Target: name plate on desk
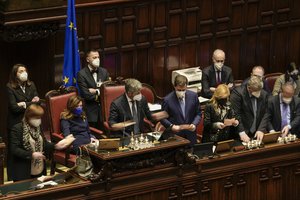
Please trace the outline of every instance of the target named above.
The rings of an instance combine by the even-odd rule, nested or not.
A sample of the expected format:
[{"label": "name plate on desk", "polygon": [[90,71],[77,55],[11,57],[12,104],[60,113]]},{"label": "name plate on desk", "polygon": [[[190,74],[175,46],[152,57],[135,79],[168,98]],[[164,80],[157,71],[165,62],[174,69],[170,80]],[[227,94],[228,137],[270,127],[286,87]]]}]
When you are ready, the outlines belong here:
[{"label": "name plate on desk", "polygon": [[99,139],[99,144],[98,149],[118,149],[120,145],[120,138],[114,138],[112,139]]}]

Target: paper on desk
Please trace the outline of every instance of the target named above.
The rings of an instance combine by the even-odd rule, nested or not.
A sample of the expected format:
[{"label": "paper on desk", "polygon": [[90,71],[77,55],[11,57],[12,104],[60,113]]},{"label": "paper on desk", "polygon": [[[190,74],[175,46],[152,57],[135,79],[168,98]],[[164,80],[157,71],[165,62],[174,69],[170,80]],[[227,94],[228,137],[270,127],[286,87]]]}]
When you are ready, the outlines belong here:
[{"label": "paper on desk", "polygon": [[149,110],[152,111],[156,111],[161,110],[161,105],[159,104],[154,104],[148,103]]},{"label": "paper on desk", "polygon": [[203,103],[209,101],[210,99],[205,98],[201,96],[199,96],[198,99],[200,103]]}]

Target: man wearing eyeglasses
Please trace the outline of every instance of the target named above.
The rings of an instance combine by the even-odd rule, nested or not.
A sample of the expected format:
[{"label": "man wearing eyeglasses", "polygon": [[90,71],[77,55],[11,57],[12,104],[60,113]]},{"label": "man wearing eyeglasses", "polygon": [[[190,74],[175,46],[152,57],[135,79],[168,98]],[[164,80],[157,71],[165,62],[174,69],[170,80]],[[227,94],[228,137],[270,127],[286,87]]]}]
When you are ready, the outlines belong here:
[{"label": "man wearing eyeglasses", "polygon": [[219,84],[227,84],[231,89],[233,86],[233,81],[234,81],[232,73],[232,69],[229,67],[224,65],[225,59],[225,55],[224,51],[220,49],[216,49],[213,53],[212,59],[213,63],[212,65],[207,67],[203,69],[202,74],[202,96],[206,98],[211,98],[216,88]]}]

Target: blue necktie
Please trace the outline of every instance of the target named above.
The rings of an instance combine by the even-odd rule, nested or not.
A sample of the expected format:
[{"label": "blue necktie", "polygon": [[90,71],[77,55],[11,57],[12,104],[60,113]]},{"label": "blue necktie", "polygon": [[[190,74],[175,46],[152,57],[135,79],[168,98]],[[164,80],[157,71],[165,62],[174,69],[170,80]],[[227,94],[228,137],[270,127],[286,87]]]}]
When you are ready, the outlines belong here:
[{"label": "blue necktie", "polygon": [[132,101],[132,111],[133,119],[136,123],[134,125],[134,132],[135,134],[139,133],[139,122],[136,109],[135,102],[136,101]]},{"label": "blue necktie", "polygon": [[282,103],[281,116],[281,120],[282,118],[281,123],[281,128],[282,130],[284,126],[285,127],[288,123],[288,104],[284,103]]},{"label": "blue necktie", "polygon": [[180,104],[183,115],[184,119],[185,117],[185,102],[183,98],[181,99],[179,99]]}]

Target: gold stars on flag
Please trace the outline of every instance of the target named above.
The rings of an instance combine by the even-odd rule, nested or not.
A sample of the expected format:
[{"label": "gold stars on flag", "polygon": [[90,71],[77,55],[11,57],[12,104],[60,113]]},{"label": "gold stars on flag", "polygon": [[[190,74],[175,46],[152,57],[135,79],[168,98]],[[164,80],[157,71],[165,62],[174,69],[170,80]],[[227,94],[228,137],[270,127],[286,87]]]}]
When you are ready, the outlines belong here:
[{"label": "gold stars on flag", "polygon": [[65,76],[63,80],[63,81],[65,84],[66,85],[69,81],[69,77],[67,77]]},{"label": "gold stars on flag", "polygon": [[77,78],[73,77],[73,84],[76,84],[76,79]]},{"label": "gold stars on flag", "polygon": [[76,26],[75,28],[73,22],[70,22],[69,26],[67,26],[71,29],[70,30],[74,29],[72,30],[77,30]]}]

